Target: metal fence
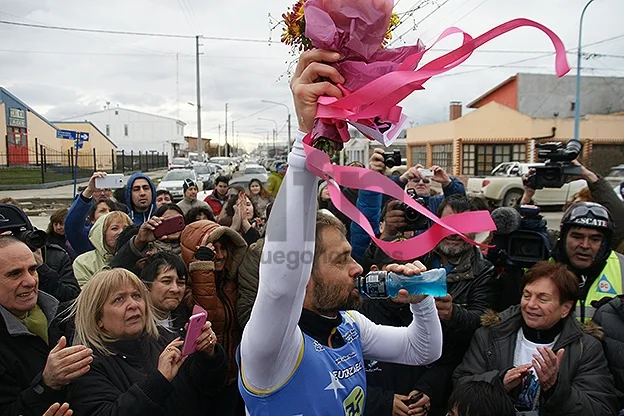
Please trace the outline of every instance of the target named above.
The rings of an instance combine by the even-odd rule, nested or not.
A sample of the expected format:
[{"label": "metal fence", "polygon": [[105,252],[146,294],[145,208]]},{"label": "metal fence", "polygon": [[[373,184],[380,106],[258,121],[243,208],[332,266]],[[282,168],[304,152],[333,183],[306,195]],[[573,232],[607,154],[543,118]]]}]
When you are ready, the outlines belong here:
[{"label": "metal fence", "polygon": [[119,151],[99,152],[95,149],[88,153],[79,152],[77,158],[74,152],[74,147],[64,151],[53,150],[41,145],[34,151],[23,149],[0,153],[0,186],[15,185],[30,185],[72,180],[74,167],[76,165],[78,178],[89,178],[94,171],[105,171],[109,173],[131,173],[139,171],[146,172],[168,168],[168,155],[163,153],[149,152]]}]

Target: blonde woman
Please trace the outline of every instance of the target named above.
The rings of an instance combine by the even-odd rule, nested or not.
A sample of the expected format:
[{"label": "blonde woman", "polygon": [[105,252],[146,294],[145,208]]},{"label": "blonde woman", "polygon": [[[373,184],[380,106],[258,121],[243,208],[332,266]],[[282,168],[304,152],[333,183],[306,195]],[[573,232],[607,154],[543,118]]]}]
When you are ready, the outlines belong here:
[{"label": "blonde woman", "polygon": [[73,264],[74,274],[80,286],[84,286],[91,277],[97,272],[103,269],[112,259],[115,252],[116,243],[118,235],[122,232],[125,227],[133,222],[128,215],[120,211],[114,211],[99,217],[89,232],[89,240],[95,249],[82,254],[76,258]]},{"label": "blonde woman", "polygon": [[83,344],[94,350],[94,358],[89,372],[70,386],[67,399],[76,415],[211,415],[210,403],[217,388],[222,384],[227,368],[225,354],[222,348],[216,344],[216,337],[209,322],[205,324],[198,338],[197,351],[183,358],[180,349],[184,342],[172,332],[158,325],[151,306],[147,289],[137,276],[124,269],[119,268],[102,271],[94,275],[84,287],[73,308],[73,315],[75,322],[75,345]]}]

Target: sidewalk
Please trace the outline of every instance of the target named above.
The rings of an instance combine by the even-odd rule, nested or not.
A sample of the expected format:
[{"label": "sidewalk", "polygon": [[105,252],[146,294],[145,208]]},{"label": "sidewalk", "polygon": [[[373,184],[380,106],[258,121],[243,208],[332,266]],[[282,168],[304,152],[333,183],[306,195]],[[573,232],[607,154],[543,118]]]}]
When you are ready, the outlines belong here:
[{"label": "sidewalk", "polygon": [[[72,200],[74,196],[73,193],[73,184],[69,185],[61,186],[55,188],[31,190],[12,190],[0,191],[0,198],[11,197],[19,201],[22,201],[36,199],[67,199]],[[145,173],[154,181],[161,178],[168,171],[164,170],[154,171]],[[85,185],[89,182],[78,183],[77,189]]]}]

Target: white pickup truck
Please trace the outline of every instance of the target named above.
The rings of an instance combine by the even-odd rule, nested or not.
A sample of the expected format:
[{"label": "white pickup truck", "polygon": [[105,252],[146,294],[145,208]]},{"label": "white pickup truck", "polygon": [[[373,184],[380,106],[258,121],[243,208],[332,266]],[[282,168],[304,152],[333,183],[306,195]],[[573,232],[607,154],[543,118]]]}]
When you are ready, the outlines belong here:
[{"label": "white pickup truck", "polygon": [[[492,170],[491,176],[469,178],[467,185],[467,194],[484,198],[490,202],[497,206],[508,206],[512,207],[518,204],[523,194],[523,188],[522,177],[532,167],[545,165],[542,163],[531,163],[508,162],[502,163]],[[533,199],[536,205],[541,206],[556,206],[563,205],[576,193],[584,187],[587,186],[585,180],[576,180],[566,184],[560,188],[546,188],[537,190]]]}]

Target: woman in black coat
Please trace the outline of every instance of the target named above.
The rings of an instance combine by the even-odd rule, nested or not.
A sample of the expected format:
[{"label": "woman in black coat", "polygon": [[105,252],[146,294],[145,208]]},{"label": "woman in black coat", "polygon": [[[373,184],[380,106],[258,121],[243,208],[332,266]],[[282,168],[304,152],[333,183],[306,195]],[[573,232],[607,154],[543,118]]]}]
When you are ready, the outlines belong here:
[{"label": "woman in black coat", "polygon": [[180,349],[183,343],[175,334],[157,325],[155,316],[152,312],[146,287],[135,275],[124,269],[114,269],[98,272],[83,289],[74,310],[76,327],[75,343],[84,343],[94,350],[94,359],[89,372],[70,385],[67,401],[77,415],[168,415],[209,415],[211,399],[223,382],[227,367],[224,351],[217,343],[209,322],[205,324],[197,341],[197,351],[183,358]]}]

